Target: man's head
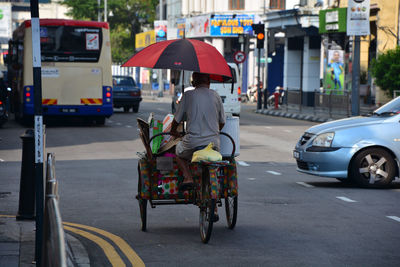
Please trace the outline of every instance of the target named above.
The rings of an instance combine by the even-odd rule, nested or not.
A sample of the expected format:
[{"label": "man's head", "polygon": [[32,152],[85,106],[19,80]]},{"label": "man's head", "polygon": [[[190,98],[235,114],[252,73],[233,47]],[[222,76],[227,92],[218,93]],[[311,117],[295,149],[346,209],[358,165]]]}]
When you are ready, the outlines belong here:
[{"label": "man's head", "polygon": [[196,72],[195,71],[192,75],[192,85],[195,87],[197,87],[201,85],[207,87],[209,87],[210,83],[210,75],[208,74]]}]

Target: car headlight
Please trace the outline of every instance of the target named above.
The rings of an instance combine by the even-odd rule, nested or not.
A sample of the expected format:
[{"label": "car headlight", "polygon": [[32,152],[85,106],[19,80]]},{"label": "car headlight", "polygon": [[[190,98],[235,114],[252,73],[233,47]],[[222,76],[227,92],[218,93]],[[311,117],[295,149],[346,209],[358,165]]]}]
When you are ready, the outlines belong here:
[{"label": "car headlight", "polygon": [[313,140],[312,144],[313,146],[326,147],[330,147],[334,138],[335,133],[331,132],[329,133],[324,133],[319,135]]}]

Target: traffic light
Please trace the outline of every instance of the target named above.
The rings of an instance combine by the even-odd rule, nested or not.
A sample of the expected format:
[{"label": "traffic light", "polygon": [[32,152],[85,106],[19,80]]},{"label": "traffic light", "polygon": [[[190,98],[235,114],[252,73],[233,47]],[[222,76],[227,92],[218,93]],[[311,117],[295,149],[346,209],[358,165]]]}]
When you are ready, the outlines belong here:
[{"label": "traffic light", "polygon": [[256,34],[257,42],[257,48],[261,49],[264,48],[265,32],[265,28],[264,24],[258,23],[260,24],[252,24],[252,26],[255,36]]}]

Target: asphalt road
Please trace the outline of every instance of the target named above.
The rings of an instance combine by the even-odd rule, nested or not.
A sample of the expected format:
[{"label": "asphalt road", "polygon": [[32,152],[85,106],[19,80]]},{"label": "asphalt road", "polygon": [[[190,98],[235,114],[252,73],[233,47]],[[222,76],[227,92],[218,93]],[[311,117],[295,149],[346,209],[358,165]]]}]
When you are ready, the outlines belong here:
[{"label": "asphalt road", "polygon": [[[303,131],[315,123],[276,117],[272,117],[253,113],[254,106],[243,105],[240,121],[240,154],[238,158],[239,194],[239,208],[237,224],[234,230],[227,229],[223,208],[219,209],[220,221],[215,224],[209,244],[201,244],[198,226],[199,210],[195,205],[158,206],[154,209],[148,208],[148,232],[141,232],[138,204],[135,198],[137,191],[137,153],[144,150],[137,133],[136,117],[147,119],[151,111],[161,119],[170,109],[170,104],[166,102],[148,101],[142,103],[139,114],[127,113],[117,110],[104,126],[74,125],[47,125],[47,152],[54,152],[56,156],[56,175],[59,182],[60,205],[63,221],[96,228],[86,231],[97,235],[96,229],[105,231],[110,235],[101,235],[105,241],[112,244],[126,266],[130,266],[130,256],[113,241],[113,235],[118,236],[127,243],[147,266],[400,266],[400,223],[392,218],[400,218],[400,182],[395,182],[389,190],[362,189],[343,184],[337,180],[306,175],[297,172],[292,150]],[[18,177],[21,158],[21,141],[19,137],[25,129],[14,122],[8,122],[0,131],[0,159],[6,168],[15,168]],[[89,253],[91,266],[111,266],[107,251],[92,239],[69,231],[81,242]]]}]

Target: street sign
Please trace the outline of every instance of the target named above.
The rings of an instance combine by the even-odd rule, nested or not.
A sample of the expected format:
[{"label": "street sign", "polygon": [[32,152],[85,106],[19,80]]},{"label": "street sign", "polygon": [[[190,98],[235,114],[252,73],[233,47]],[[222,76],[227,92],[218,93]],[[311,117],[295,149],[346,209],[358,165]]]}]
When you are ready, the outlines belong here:
[{"label": "street sign", "polygon": [[242,51],[237,51],[236,53],[235,51],[234,57],[234,61],[238,64],[242,63],[246,60],[246,56],[244,52]]}]

